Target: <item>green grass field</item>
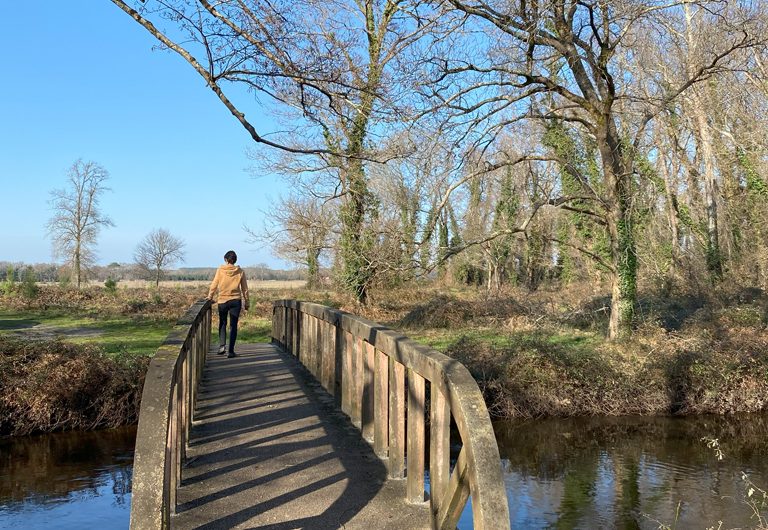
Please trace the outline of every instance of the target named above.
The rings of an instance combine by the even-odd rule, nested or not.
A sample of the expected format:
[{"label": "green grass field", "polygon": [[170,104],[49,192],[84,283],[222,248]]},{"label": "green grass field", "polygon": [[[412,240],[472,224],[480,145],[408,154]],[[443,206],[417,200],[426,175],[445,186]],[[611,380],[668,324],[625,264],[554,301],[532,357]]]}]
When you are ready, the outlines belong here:
[{"label": "green grass field", "polygon": [[90,343],[102,346],[106,352],[111,354],[124,353],[143,355],[150,355],[158,348],[173,326],[173,321],[123,316],[111,316],[102,320],[89,316],[71,315],[59,310],[49,311],[16,312],[0,310],[0,334],[9,334],[20,337],[35,339],[60,339],[75,343]]},{"label": "green grass field", "polygon": [[[174,321],[125,316],[112,316],[102,319],[93,316],[73,315],[60,310],[23,312],[0,310],[0,333],[31,339],[59,339],[75,343],[87,343],[100,345],[109,354],[123,353],[143,355],[151,355],[161,344],[173,327]],[[268,319],[247,316],[240,321],[238,342],[270,342],[271,323]],[[217,342],[218,318],[214,315],[212,341]]]}]

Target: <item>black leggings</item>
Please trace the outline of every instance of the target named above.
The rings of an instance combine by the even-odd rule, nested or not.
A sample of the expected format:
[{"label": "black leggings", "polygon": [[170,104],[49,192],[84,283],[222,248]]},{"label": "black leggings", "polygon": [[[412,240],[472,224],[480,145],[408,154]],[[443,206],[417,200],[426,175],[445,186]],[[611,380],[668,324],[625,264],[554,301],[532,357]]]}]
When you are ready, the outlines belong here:
[{"label": "black leggings", "polygon": [[234,353],[234,348],[237,336],[237,329],[238,321],[241,309],[241,300],[237,299],[218,304],[219,320],[219,343],[220,349],[226,345],[227,314],[231,318],[230,327],[229,346],[228,353]]}]

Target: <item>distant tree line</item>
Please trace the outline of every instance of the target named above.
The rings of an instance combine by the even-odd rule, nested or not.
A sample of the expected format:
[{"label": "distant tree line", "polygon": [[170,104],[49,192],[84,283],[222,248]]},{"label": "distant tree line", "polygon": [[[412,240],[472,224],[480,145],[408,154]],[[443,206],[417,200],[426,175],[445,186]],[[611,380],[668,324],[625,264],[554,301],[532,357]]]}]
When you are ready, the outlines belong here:
[{"label": "distant tree line", "polygon": [[[37,282],[71,284],[71,268],[67,265],[44,263],[28,264],[21,262],[0,261],[0,281],[7,281],[9,272],[13,275],[13,281],[22,282],[26,270],[31,270]],[[118,281],[150,279],[154,281],[154,277],[148,277],[146,270],[134,263],[121,264],[114,262],[105,266],[91,265],[87,271],[87,279],[101,283],[109,279]],[[248,278],[255,280],[271,281],[275,280],[286,281],[306,279],[306,272],[300,269],[288,270],[272,269],[265,265],[257,265],[252,267],[244,267]],[[201,267],[193,267],[167,271],[163,279],[174,281],[211,281],[217,268]]]}]

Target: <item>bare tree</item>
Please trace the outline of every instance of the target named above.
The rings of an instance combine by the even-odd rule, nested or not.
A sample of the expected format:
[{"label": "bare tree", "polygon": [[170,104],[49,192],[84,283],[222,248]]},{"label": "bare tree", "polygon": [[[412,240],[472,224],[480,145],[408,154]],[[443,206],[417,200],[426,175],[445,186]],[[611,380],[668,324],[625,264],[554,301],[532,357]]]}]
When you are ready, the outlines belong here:
[{"label": "bare tree", "polygon": [[307,287],[312,288],[319,286],[319,275],[322,252],[330,247],[331,234],[335,220],[335,214],[331,205],[317,198],[304,196],[282,197],[275,206],[266,214],[267,218],[263,231],[259,232],[248,227],[244,227],[251,243],[269,243],[276,255],[282,258],[307,267]]},{"label": "bare tree", "polygon": [[84,276],[84,272],[95,260],[94,248],[100,228],[113,225],[112,221],[99,210],[100,195],[109,190],[105,184],[110,175],[104,168],[92,161],[84,162],[79,158],[70,168],[67,173],[68,187],[51,191],[51,204],[53,215],[46,226],[53,243],[54,255],[64,257],[70,266],[78,288],[80,288]]},{"label": "bare tree", "polygon": [[184,242],[180,239],[174,236],[168,231],[163,228],[152,230],[137,247],[134,253],[134,259],[138,266],[143,270],[153,275],[156,286],[159,286],[159,282],[165,270],[168,267],[178,262],[184,262]]},{"label": "bare tree", "polygon": [[[292,2],[253,0],[211,2],[207,0],[157,0],[151,3],[138,0],[111,0],[166,47],[179,55],[193,67],[258,144],[273,147],[294,155],[312,155],[301,159],[304,170],[295,173],[312,180],[322,173],[334,181],[323,197],[337,199],[340,224],[339,250],[341,283],[363,303],[374,275],[375,229],[379,204],[371,192],[368,163],[386,158],[375,147],[395,129],[407,126],[409,86],[420,81],[405,56],[421,38],[435,27],[434,10],[420,0],[296,0]],[[242,105],[233,103],[225,94],[233,84],[241,84],[271,100],[288,122],[284,131],[266,139],[246,118]]]},{"label": "bare tree", "polygon": [[[499,135],[515,124],[529,119],[565,124],[594,143],[598,157],[598,182],[579,174],[577,195],[557,197],[554,201],[562,206],[577,204],[578,208],[604,226],[608,241],[607,263],[611,273],[612,293],[609,337],[614,338],[630,333],[636,299],[638,262],[636,249],[634,208],[638,171],[635,163],[638,151],[648,139],[648,126],[662,111],[697,84],[727,70],[730,56],[760,44],[762,32],[747,2],[699,2],[665,3],[649,1],[583,2],[564,0],[521,2],[516,8],[503,2],[476,0],[449,0],[451,7],[467,15],[475,29],[485,31],[488,37],[475,48],[467,46],[464,55],[439,62],[433,92],[439,104],[450,109],[467,128],[476,148],[486,151]],[[672,86],[652,78],[640,80],[632,75],[636,59],[632,49],[646,34],[658,35],[669,19],[683,25],[684,11],[679,5],[696,3],[721,29],[717,38]],[[663,48],[667,43],[660,37],[654,45]]]}]

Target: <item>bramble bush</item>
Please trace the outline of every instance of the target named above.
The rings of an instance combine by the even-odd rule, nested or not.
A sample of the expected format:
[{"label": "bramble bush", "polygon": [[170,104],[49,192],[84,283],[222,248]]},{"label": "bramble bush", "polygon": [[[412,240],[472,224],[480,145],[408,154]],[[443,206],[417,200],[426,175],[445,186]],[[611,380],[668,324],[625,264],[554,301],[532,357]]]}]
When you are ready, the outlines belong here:
[{"label": "bramble bush", "polygon": [[99,346],[74,344],[55,340],[51,341],[23,340],[6,336],[0,336],[0,400],[0,435],[23,435],[38,432],[48,432],[61,430],[107,428],[131,424],[137,421],[142,388],[149,360],[146,356],[108,356]]}]

